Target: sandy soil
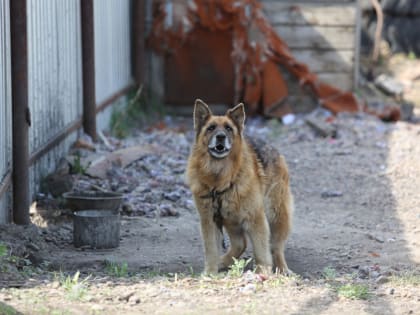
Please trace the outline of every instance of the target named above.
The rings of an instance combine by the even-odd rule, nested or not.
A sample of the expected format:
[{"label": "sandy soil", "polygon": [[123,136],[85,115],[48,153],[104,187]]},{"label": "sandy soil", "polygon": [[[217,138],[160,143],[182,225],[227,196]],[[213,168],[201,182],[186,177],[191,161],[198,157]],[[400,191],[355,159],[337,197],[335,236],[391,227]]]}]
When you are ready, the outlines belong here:
[{"label": "sandy soil", "polygon": [[[41,226],[20,227],[12,226],[1,226],[0,239],[18,258],[24,256],[32,262],[19,266],[2,257],[3,270],[0,279],[0,314],[18,312],[29,314],[217,314],[225,313],[239,314],[420,314],[420,125],[402,122],[387,124],[368,116],[341,115],[333,123],[338,133],[335,139],[318,137],[301,119],[288,127],[273,121],[251,121],[247,130],[255,136],[267,139],[285,155],[289,165],[295,202],[293,232],[287,244],[286,256],[289,266],[297,275],[291,277],[273,276],[266,280],[250,272],[238,277],[225,275],[215,278],[200,277],[203,259],[197,214],[193,207],[177,207],[178,217],[122,216],[121,243],[118,249],[100,251],[75,249],[72,244],[71,222],[67,221]],[[80,271],[79,288],[87,289],[81,298],[71,299],[57,270],[68,276]],[[345,297],[341,288],[345,285],[361,285],[368,290],[367,300],[353,296]],[[128,272],[119,277],[111,274],[104,264],[106,260],[128,265]],[[188,126],[159,132],[180,134],[186,129],[185,139],[191,139],[191,132]],[[168,150],[162,158],[171,157]],[[182,198],[192,198],[187,192]],[[87,282],[81,281],[89,275]]]}]

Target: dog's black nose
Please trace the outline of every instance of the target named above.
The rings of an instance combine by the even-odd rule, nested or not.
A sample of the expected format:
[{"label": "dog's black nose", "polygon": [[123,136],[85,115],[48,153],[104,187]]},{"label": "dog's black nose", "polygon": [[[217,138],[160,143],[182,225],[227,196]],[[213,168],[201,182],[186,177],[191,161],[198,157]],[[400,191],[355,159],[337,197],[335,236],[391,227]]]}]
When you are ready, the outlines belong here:
[{"label": "dog's black nose", "polygon": [[219,141],[224,141],[226,137],[226,135],[222,133],[216,135],[216,140]]}]

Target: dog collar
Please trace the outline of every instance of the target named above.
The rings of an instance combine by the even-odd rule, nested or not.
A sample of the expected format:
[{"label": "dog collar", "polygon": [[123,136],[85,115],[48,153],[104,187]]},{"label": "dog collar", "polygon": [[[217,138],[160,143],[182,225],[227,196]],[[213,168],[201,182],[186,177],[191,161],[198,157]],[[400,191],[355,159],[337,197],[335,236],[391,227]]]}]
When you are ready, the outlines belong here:
[{"label": "dog collar", "polygon": [[230,183],[229,187],[221,191],[217,191],[214,187],[210,192],[211,193],[201,196],[200,197],[200,198],[205,199],[211,198],[213,201],[217,198],[225,193],[231,189],[232,189],[233,185],[233,183]]}]

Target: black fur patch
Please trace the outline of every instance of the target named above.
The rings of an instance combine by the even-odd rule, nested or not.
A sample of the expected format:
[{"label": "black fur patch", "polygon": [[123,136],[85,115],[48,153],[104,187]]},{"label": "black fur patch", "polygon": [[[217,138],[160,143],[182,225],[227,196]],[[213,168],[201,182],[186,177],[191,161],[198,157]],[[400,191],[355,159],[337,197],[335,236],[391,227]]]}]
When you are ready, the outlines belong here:
[{"label": "black fur patch", "polygon": [[277,150],[275,148],[268,144],[264,141],[260,139],[257,140],[248,136],[244,136],[247,142],[251,147],[254,151],[262,165],[265,170],[269,164],[273,162],[277,159],[279,154]]}]

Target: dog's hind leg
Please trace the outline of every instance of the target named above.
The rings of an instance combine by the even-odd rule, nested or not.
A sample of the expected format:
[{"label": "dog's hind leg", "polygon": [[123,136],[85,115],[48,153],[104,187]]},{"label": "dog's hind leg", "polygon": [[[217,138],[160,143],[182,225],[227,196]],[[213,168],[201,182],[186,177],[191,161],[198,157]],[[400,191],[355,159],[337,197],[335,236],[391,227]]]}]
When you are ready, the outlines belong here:
[{"label": "dog's hind leg", "polygon": [[229,235],[230,245],[229,249],[227,253],[221,257],[221,264],[219,269],[225,269],[229,267],[233,262],[233,258],[239,258],[246,249],[246,238],[244,232],[242,228],[234,227],[226,227],[225,225],[225,229]]},{"label": "dog's hind leg", "polygon": [[273,258],[273,261],[276,272],[285,273],[289,273],[290,271],[287,265],[284,254],[286,240],[290,232],[291,226],[291,217],[293,209],[293,203],[291,195],[288,195],[284,200],[277,201],[278,207],[273,210],[274,214],[270,221],[271,241],[271,250]]}]

